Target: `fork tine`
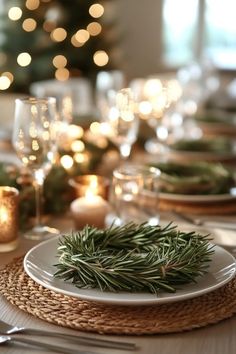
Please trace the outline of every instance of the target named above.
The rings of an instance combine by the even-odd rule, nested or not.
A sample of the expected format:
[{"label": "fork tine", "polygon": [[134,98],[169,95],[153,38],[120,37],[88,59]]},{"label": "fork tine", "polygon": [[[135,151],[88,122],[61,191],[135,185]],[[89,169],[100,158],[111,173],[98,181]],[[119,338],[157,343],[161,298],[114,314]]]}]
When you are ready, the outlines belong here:
[{"label": "fork tine", "polygon": [[76,342],[81,344],[95,346],[110,348],[129,350],[135,350],[136,346],[134,343],[118,341],[102,339],[103,338],[96,338],[89,336],[84,336],[79,334],[77,335],[66,334],[58,332],[49,331],[45,331],[36,329],[27,328],[11,325],[1,320],[0,321],[0,334],[17,334],[21,333],[42,336],[51,336],[59,338]]}]

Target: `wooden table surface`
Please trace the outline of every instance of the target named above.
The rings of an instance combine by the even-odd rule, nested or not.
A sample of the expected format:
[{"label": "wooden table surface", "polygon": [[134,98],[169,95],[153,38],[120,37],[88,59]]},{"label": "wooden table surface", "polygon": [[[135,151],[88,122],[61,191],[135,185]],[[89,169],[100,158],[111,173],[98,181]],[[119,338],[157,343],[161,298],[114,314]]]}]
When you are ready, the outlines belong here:
[{"label": "wooden table surface", "polygon": [[[183,333],[148,336],[111,336],[94,334],[95,337],[129,341],[137,344],[138,348],[134,353],[151,354],[223,354],[235,354],[236,342],[236,335],[235,331],[236,325],[236,317],[232,317],[217,324]],[[53,325],[36,318],[31,315],[24,312],[9,303],[4,297],[0,297],[0,319],[12,324],[34,328],[58,331],[65,333],[77,334],[80,332]],[[9,262],[16,256],[22,255],[37,242],[28,240],[21,237],[19,247],[14,251],[6,253],[0,253],[0,266],[2,267]],[[31,347],[15,345],[9,345],[2,344],[0,350],[0,352],[6,354],[45,353],[49,352]],[[229,246],[232,250],[236,244],[236,231],[216,230],[215,235],[217,243]],[[113,354],[124,353],[128,353],[128,351],[90,347],[80,347],[95,353]],[[56,220],[52,220],[52,224],[54,223],[63,232],[71,229],[72,224],[70,218]],[[162,221],[169,220],[172,216],[165,213],[162,217]],[[48,342],[59,345],[59,341],[49,337]],[[233,216],[226,218],[229,220],[234,220]],[[84,336],[92,334],[83,333]],[[74,348],[71,344],[69,348]]]}]

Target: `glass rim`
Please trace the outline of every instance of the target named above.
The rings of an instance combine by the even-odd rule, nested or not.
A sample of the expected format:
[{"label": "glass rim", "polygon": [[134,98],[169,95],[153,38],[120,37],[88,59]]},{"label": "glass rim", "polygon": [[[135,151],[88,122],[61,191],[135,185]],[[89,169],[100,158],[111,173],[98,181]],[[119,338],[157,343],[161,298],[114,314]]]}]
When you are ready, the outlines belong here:
[{"label": "glass rim", "polygon": [[20,98],[15,99],[15,103],[19,103],[23,104],[24,103],[33,104],[37,105],[37,104],[54,103],[56,104],[56,97],[51,96],[45,97],[41,97],[30,96],[26,97]]},{"label": "glass rim", "polygon": [[[145,174],[148,176],[153,175],[151,176],[160,177],[161,173],[161,170],[158,168],[151,166],[144,165],[138,164],[128,164],[117,168],[113,171],[113,177],[118,178],[128,178],[138,176],[142,176]],[[130,174],[129,172],[130,170]]]}]

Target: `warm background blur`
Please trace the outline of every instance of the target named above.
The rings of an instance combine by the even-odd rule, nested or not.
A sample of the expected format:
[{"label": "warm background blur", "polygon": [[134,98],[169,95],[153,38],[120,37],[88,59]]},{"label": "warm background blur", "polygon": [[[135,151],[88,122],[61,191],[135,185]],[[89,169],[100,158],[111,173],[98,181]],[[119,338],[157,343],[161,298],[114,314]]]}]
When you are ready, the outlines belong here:
[{"label": "warm background blur", "polygon": [[235,70],[236,60],[236,29],[233,15],[236,7],[234,0],[129,0],[116,0],[102,1],[98,4],[93,0],[0,0],[0,88],[1,92],[17,91],[28,91],[30,84],[35,81],[55,78],[61,81],[66,80],[70,77],[88,77],[94,81],[97,71],[102,70],[119,69],[123,71],[128,80],[137,77],[141,77],[162,71],[174,70],[189,63],[193,60],[199,63],[206,59],[219,70],[230,71]]}]

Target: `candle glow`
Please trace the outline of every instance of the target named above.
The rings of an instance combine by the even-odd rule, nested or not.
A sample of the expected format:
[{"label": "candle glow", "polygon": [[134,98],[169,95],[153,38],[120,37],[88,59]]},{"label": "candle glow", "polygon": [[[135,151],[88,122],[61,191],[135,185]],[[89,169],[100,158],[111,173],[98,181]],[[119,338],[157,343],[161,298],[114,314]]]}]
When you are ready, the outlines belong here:
[{"label": "candle glow", "polygon": [[0,189],[0,252],[9,251],[13,249],[17,246],[18,240],[18,195],[19,193],[17,189],[11,187],[7,187],[1,186]]}]

